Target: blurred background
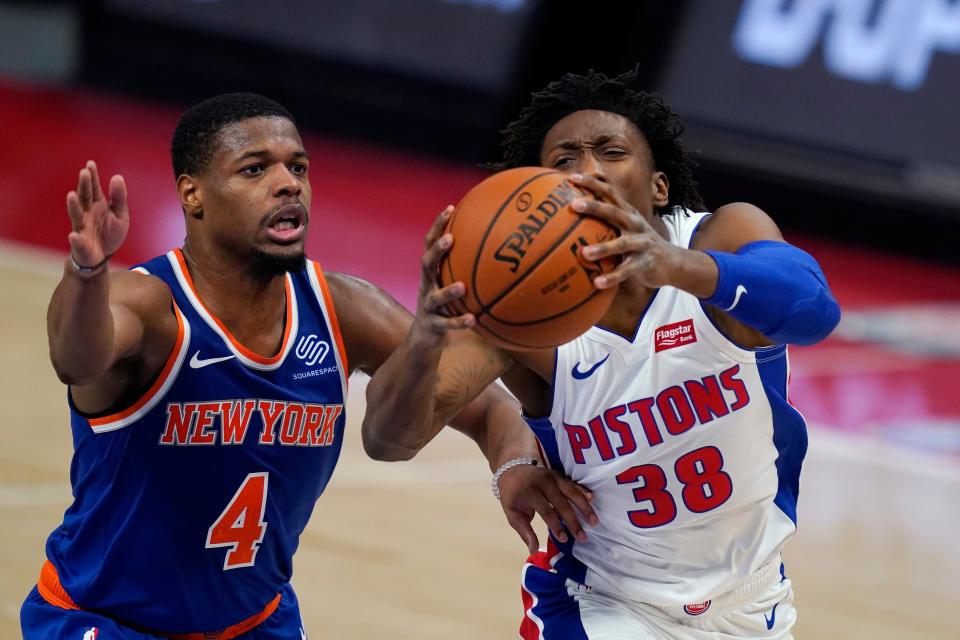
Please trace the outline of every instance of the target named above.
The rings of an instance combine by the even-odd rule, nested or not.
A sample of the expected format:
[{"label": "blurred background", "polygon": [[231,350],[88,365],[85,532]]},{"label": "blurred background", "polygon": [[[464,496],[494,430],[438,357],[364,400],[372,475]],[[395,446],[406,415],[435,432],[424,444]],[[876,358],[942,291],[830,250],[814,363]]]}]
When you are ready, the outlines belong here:
[{"label": "blurred background", "polygon": [[[422,235],[435,215],[486,174],[477,165],[498,158],[499,131],[541,86],[567,72],[595,69],[612,75],[633,67],[684,117],[703,195],[710,208],[741,199],[759,205],[781,225],[787,238],[818,257],[845,312],[836,334],[817,347],[792,349],[792,399],[809,420],[811,445],[801,484],[798,531],[785,556],[798,594],[798,638],[958,638],[960,555],[955,542],[960,512],[960,0],[710,0],[567,3],[532,0],[90,0],[83,2],[0,2],[0,336],[0,400],[11,413],[0,463],[0,637],[18,637],[18,607],[40,571],[44,541],[69,503],[70,437],[63,389],[47,363],[44,311],[67,254],[64,197],[87,158],[97,159],[102,174],[123,173],[130,191],[133,229],[116,262],[143,261],[182,243],[183,225],[169,160],[169,142],[178,114],[189,104],[223,91],[257,91],[280,101],[296,116],[312,159],[313,207],[308,254],[329,269],[372,279],[410,308],[414,304]],[[343,459],[302,541],[294,575],[311,638],[515,638],[521,612],[517,579],[525,553],[488,493],[486,464],[466,439],[446,432],[413,463],[387,464],[365,460],[357,436],[365,380],[351,379],[351,415]]]}]

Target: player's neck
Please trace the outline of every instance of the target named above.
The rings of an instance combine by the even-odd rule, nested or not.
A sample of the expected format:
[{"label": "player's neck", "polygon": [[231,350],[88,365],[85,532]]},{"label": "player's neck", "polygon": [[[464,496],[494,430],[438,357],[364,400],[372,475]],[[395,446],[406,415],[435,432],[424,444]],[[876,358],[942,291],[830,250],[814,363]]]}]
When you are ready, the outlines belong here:
[{"label": "player's neck", "polygon": [[184,245],[183,254],[198,296],[206,307],[224,324],[234,337],[247,347],[257,353],[268,357],[274,355],[278,346],[276,336],[282,336],[285,323],[286,306],[285,275],[266,277],[254,275],[246,264],[238,264],[213,252],[203,252],[192,250],[189,244]]},{"label": "player's neck", "polygon": [[611,305],[598,324],[628,340],[633,337],[636,328],[657,290],[646,287],[637,282],[629,280],[620,285]]}]

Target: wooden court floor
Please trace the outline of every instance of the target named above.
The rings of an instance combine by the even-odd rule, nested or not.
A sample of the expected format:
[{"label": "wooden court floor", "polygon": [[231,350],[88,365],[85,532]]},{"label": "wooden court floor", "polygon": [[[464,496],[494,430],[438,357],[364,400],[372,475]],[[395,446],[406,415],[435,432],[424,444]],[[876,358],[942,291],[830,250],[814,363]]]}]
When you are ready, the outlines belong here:
[{"label": "wooden court floor", "polygon": [[[455,433],[445,433],[419,457],[410,463],[376,463],[365,458],[358,438],[364,380],[351,380],[350,416],[342,459],[326,494],[320,499],[296,557],[294,582],[301,600],[306,627],[312,638],[426,640],[515,638],[521,612],[518,579],[525,548],[506,523],[488,490],[489,473],[472,443]],[[785,566],[795,585],[799,615],[797,639],[959,639],[960,581],[960,473],[955,462],[907,453],[876,442],[845,437],[814,427],[801,490],[799,533],[788,547]],[[0,244],[0,355],[0,402],[9,410],[5,424],[6,443],[0,450],[0,637],[19,638],[19,604],[34,582],[43,558],[44,541],[69,502],[68,472],[71,448],[63,390],[48,364],[44,322],[47,300],[59,276],[62,257]]]}]

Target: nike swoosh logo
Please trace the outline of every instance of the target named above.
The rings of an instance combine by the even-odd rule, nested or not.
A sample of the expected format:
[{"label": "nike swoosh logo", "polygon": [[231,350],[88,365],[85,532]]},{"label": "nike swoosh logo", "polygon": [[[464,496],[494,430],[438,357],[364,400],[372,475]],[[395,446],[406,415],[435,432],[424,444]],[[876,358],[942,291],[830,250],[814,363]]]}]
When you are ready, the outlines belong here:
[{"label": "nike swoosh logo", "polygon": [[606,357],[596,363],[585,372],[579,370],[580,362],[577,362],[573,368],[571,373],[574,378],[578,380],[582,380],[591,376],[600,366],[604,364],[609,357],[609,352]]},{"label": "nike swoosh logo", "polygon": [[747,289],[742,285],[737,285],[735,293],[735,297],[733,303],[727,308],[723,309],[723,311],[731,311],[736,307],[739,302],[742,295],[747,293]]},{"label": "nike swoosh logo", "polygon": [[221,362],[235,358],[235,355],[231,355],[220,357],[201,359],[199,357],[199,350],[193,354],[189,363],[190,367],[194,369],[198,369],[213,364]]},{"label": "nike swoosh logo", "polygon": [[776,609],[779,603],[775,604],[771,612],[771,615],[768,619],[765,613],[764,616],[766,622],[766,626],[768,630],[772,630],[775,623]]}]

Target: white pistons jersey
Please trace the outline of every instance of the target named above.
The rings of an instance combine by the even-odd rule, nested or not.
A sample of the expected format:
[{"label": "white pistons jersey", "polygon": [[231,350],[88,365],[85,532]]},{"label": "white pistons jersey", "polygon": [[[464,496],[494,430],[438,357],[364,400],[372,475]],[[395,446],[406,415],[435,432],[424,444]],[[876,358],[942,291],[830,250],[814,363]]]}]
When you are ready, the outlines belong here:
[{"label": "white pistons jersey", "polygon": [[[550,464],[595,493],[594,506],[601,523],[588,529],[588,542],[550,543],[551,565],[561,574],[596,591],[655,605],[683,605],[705,601],[728,591],[763,566],[776,560],[783,544],[794,533],[800,468],[807,444],[804,418],[787,402],[788,357],[785,345],[753,350],[736,346],[713,324],[696,296],[665,286],[657,291],[629,340],[597,326],[557,350],[553,405],[550,416],[529,421]],[[706,214],[678,209],[664,217],[672,243],[686,247]]]}]

